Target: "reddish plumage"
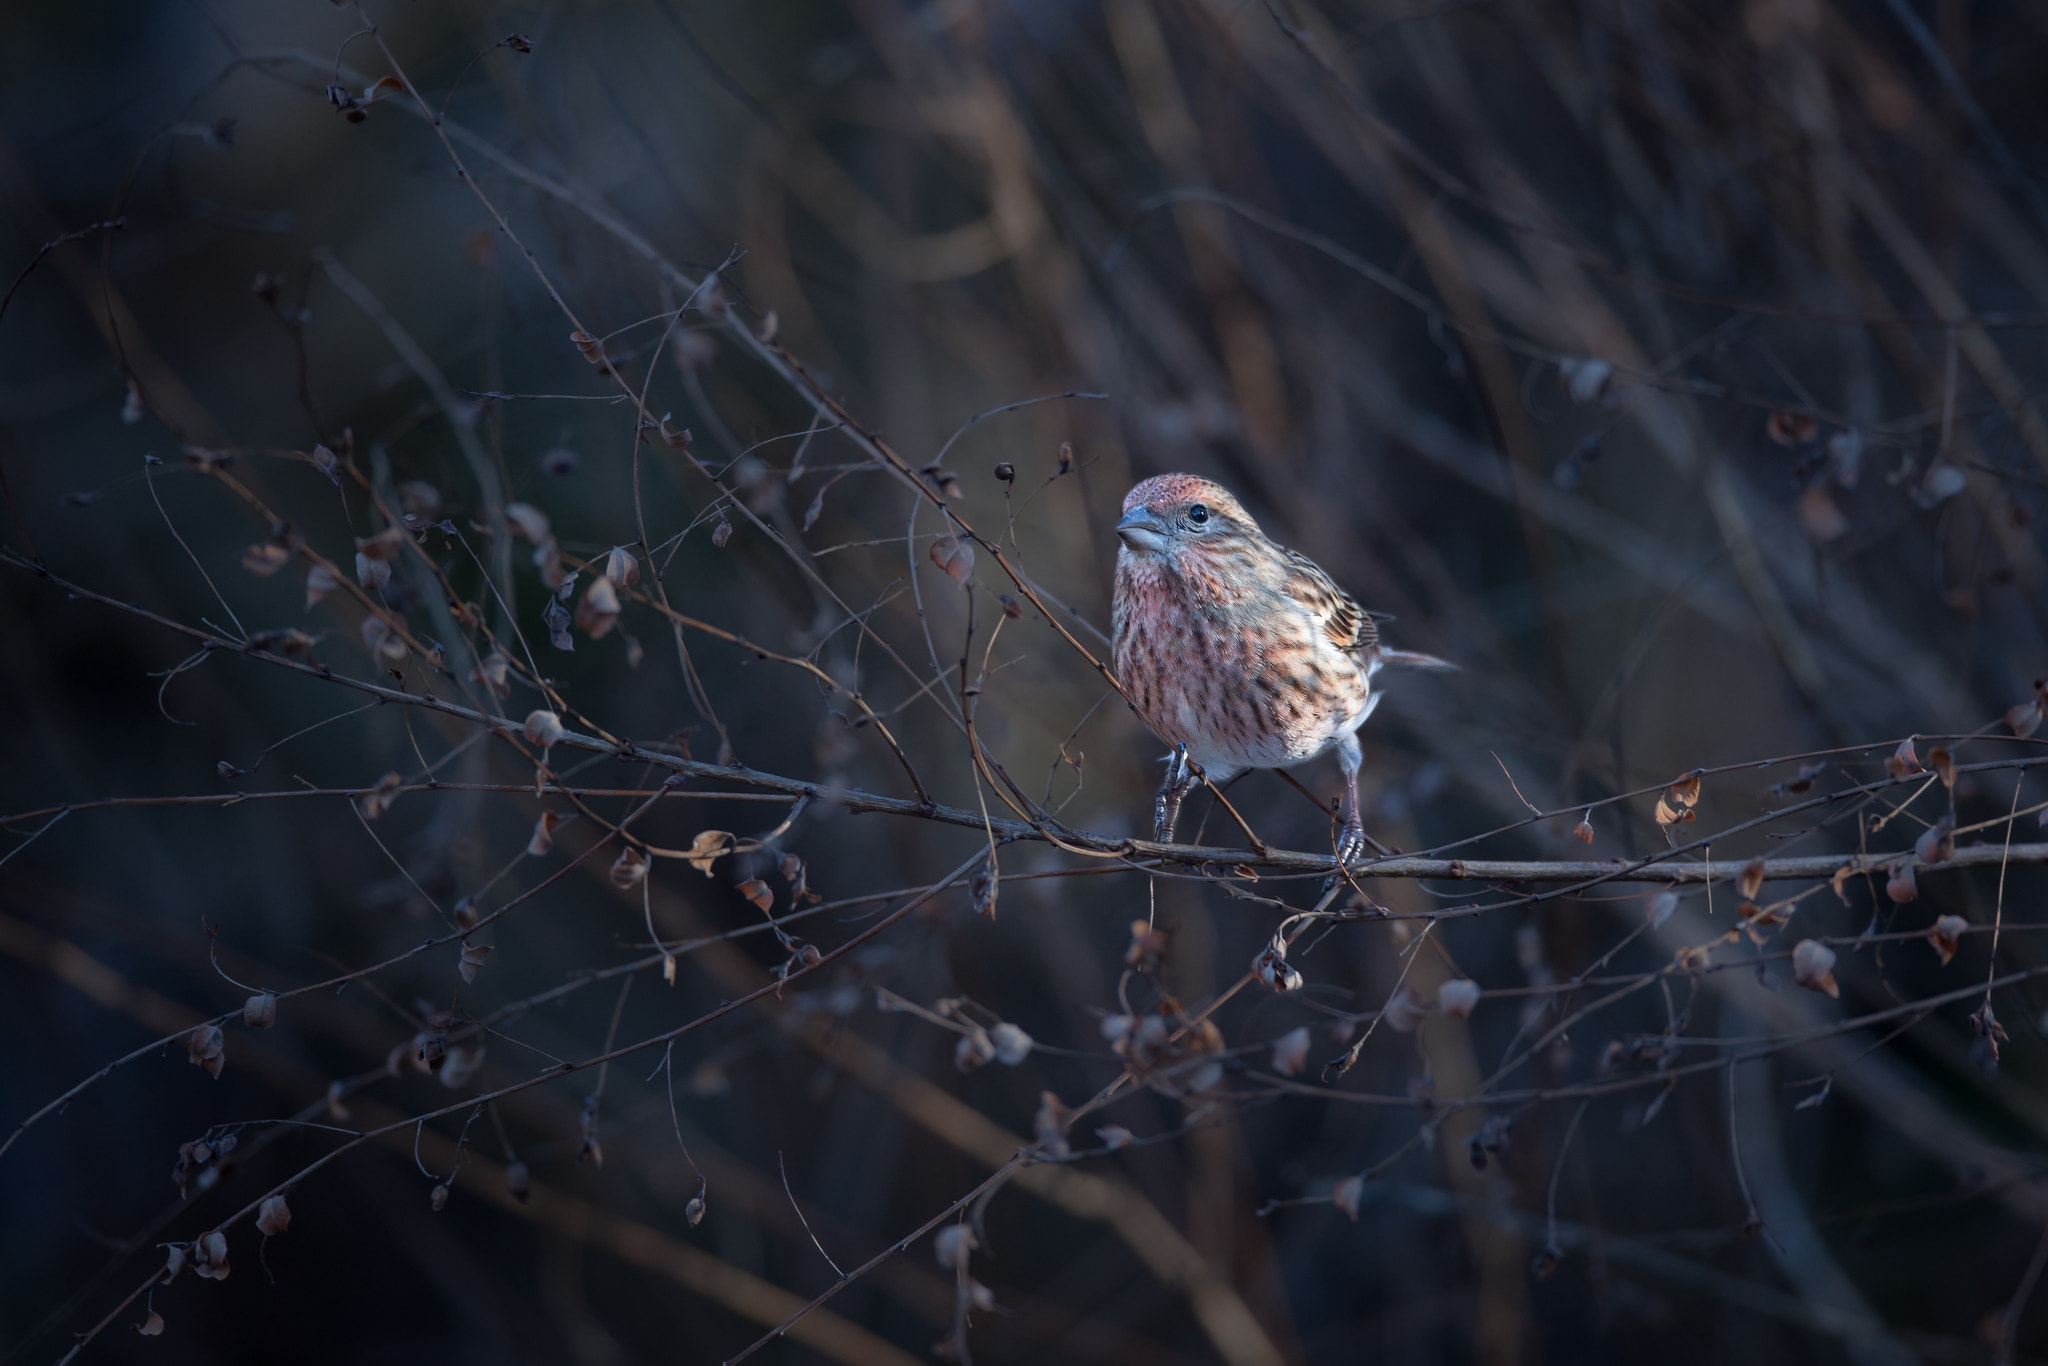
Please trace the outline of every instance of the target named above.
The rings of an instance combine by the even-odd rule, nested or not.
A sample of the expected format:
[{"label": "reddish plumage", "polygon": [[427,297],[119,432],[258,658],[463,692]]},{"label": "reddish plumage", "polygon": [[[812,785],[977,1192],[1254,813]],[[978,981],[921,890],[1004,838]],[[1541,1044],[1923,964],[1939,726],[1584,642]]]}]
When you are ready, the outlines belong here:
[{"label": "reddish plumage", "polygon": [[1171,473],[1141,482],[1124,499],[1114,596],[1114,662],[1119,678],[1149,726],[1176,749],[1156,810],[1157,837],[1170,840],[1179,802],[1192,780],[1182,754],[1218,784],[1250,768],[1291,766],[1336,750],[1348,781],[1339,853],[1348,860],[1363,846],[1355,783],[1361,756],[1355,733],[1379,701],[1371,677],[1388,659],[1447,668],[1431,658],[1383,650],[1371,618],[1312,561],[1269,540],[1231,494],[1208,479]]}]

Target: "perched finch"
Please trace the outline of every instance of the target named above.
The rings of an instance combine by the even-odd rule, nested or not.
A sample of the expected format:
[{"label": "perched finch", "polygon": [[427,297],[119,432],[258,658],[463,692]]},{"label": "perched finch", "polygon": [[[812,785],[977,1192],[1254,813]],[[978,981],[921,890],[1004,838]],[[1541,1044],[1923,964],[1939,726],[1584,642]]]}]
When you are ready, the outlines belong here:
[{"label": "perched finch", "polygon": [[1231,493],[1211,481],[1185,474],[1166,474],[1139,483],[1124,499],[1114,591],[1113,659],[1119,679],[1150,728],[1174,747],[1155,807],[1155,837],[1169,842],[1182,800],[1199,772],[1216,786],[1249,769],[1290,767],[1336,750],[1346,783],[1336,855],[1347,863],[1364,848],[1357,779],[1362,755],[1356,732],[1381,699],[1372,677],[1386,662],[1450,669],[1441,659],[1382,647],[1373,619],[1313,561],[1268,539]]}]

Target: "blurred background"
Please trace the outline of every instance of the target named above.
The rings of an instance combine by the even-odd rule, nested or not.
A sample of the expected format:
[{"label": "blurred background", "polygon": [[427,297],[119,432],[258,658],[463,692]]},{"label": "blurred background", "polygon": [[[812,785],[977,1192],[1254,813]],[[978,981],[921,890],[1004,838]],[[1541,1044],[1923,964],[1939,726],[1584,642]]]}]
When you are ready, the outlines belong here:
[{"label": "blurred background", "polygon": [[[992,917],[964,877],[841,961],[675,1041],[360,1145],[292,1187],[289,1233],[230,1230],[234,1275],[129,1294],[187,1242],[367,1127],[392,1124],[670,1030],[769,982],[793,954],[762,921],[805,905],[785,853],[823,908],[791,931],[830,951],[986,847],[977,830],[813,801],[764,846],[620,887],[590,847],[662,772],[560,748],[555,771],[605,797],[535,797],[533,759],[468,723],[217,650],[127,607],[227,637],[298,629],[335,673],[526,714],[551,678],[577,729],[810,783],[1007,814],[978,780],[958,718],[970,600],[976,733],[1019,785],[1078,831],[1147,834],[1161,747],[1114,694],[983,553],[964,589],[930,553],[947,527],[762,358],[780,346],[1026,574],[1075,640],[1105,658],[1118,502],[1135,479],[1176,469],[1209,475],[1455,675],[1395,676],[1364,738],[1367,830],[1389,847],[1436,848],[1545,811],[1572,813],[1458,848],[1466,856],[1615,859],[1666,847],[1650,796],[1578,810],[1712,766],[1693,825],[1720,858],[1905,849],[1942,811],[1938,785],[1740,826],[1778,805],[1878,778],[1900,737],[1992,733],[1956,761],[2011,760],[2041,673],[2048,245],[2048,7],[2037,0],[1137,0],[692,6],[667,0],[347,7],[192,1],[8,6],[0,15],[0,534],[1,1118],[9,1129],[119,1057],[273,992],[382,962],[510,902],[466,983],[451,943],[227,1029],[218,1080],[173,1041],[115,1069],[0,1152],[0,1353],[51,1362],[119,1307],[81,1359],[721,1362],[972,1190],[1031,1140],[1047,1091],[1076,1106],[1120,1075],[1104,1017],[1214,1001],[1318,881],[1146,874],[1027,841],[1004,847]],[[768,1361],[1432,1362],[1982,1361],[2048,1358],[2048,1306],[2028,1311],[2048,1214],[2041,984],[2000,987],[1996,1062],[1958,1000],[1893,1008],[2040,965],[2037,869],[1927,874],[1905,905],[1871,884],[1795,887],[1793,928],[1698,975],[1658,973],[1730,924],[1696,886],[1651,930],[1642,883],[1531,904],[1457,883],[1367,882],[1393,924],[1340,924],[1298,946],[1304,993],[1239,992],[1218,1010],[1220,1082],[1130,1089],[1070,1135],[1084,1160],[1031,1167],[974,1207],[973,1292],[922,1238],[761,1350]],[[757,786],[700,777],[635,823],[658,846],[773,832],[792,809]],[[1239,781],[1230,801],[1277,848],[1328,852],[1335,762]],[[1486,989],[1477,1011],[1381,1025],[1327,1094],[1289,1093],[1275,1040],[1308,1037],[1307,1084],[1391,999],[1458,977]],[[1957,775],[1959,820],[1995,822],[2048,796],[2013,769]],[[1791,983],[1791,937],[1896,935],[1838,951],[1839,1000]],[[612,624],[586,609],[603,555],[628,545],[643,578]],[[1016,1024],[1037,1047],[963,1073],[960,1022]],[[648,430],[568,335],[577,326],[670,433]],[[366,538],[365,593],[308,586],[309,550],[348,571]],[[477,678],[479,622],[505,642],[508,698]],[[1157,913],[1163,961],[1126,973],[1132,922]],[[450,528],[380,561],[399,512]],[[1942,914],[1971,926],[1952,962],[1917,939]],[[1242,839],[1198,794],[1182,837]],[[442,1011],[451,1057],[434,1073],[410,1062]],[[1519,1100],[1432,1110],[1488,1086]],[[456,620],[427,560],[477,612]],[[529,854],[542,811],[572,817]]]}]

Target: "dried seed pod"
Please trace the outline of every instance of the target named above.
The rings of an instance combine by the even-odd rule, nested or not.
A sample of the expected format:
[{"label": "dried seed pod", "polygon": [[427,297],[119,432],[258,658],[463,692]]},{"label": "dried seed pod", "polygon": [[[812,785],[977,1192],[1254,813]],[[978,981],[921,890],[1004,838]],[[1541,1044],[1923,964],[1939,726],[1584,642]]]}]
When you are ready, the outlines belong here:
[{"label": "dried seed pod", "polygon": [[1071,1150],[1065,1133],[1073,1115],[1071,1109],[1062,1103],[1056,1094],[1048,1090],[1042,1092],[1040,1105],[1034,1116],[1033,1131],[1038,1144],[1047,1154],[1057,1157],[1069,1156]]},{"label": "dried seed pod", "polygon": [[997,464],[994,468],[994,475],[1000,482],[1009,483],[1014,482],[1016,475],[1014,465],[1010,462],[1004,461]]},{"label": "dried seed pod", "polygon": [[139,1336],[150,1337],[161,1335],[164,1330],[165,1322],[159,1312],[150,1310],[143,1322],[134,1326],[134,1330]]},{"label": "dried seed pod", "polygon": [[248,997],[243,1008],[243,1017],[245,1025],[253,1029],[267,1029],[274,1025],[277,1013],[277,998],[273,993],[261,992]]},{"label": "dried seed pod", "polygon": [[1331,1200],[1334,1206],[1356,1222],[1365,1186],[1364,1178],[1358,1174],[1340,1180],[1332,1187]]},{"label": "dried seed pod", "polygon": [[1937,918],[1927,936],[1928,941],[1936,950],[1940,957],[1942,964],[1947,965],[1953,958],[1958,950],[1960,937],[1968,931],[1968,921],[1960,915],[1948,914]]},{"label": "dried seed pod", "polygon": [[605,567],[605,577],[619,587],[630,589],[638,583],[640,575],[639,563],[632,551],[622,546],[615,546],[608,554]]},{"label": "dried seed pod", "polygon": [[1460,1018],[1469,1018],[1481,997],[1482,991],[1477,982],[1466,979],[1445,981],[1438,989],[1438,1007],[1445,1015]]},{"label": "dried seed pod", "polygon": [[1107,1148],[1113,1151],[1126,1147],[1135,1141],[1135,1136],[1128,1128],[1117,1125],[1099,1127],[1096,1132]]},{"label": "dried seed pod", "polygon": [[712,543],[715,548],[724,549],[729,543],[733,533],[733,526],[729,519],[721,517],[711,536]]},{"label": "dried seed pod", "polygon": [[1839,997],[1839,987],[1832,973],[1836,958],[1834,950],[1819,940],[1805,939],[1796,946],[1793,955],[1793,978],[1796,984],[1832,997]]},{"label": "dried seed pod", "polygon": [[519,1204],[526,1205],[531,1202],[531,1180],[529,1168],[523,1161],[512,1161],[505,1168],[507,1187],[508,1191]]},{"label": "dried seed pod", "polygon": [[765,914],[772,911],[774,893],[766,882],[759,878],[749,878],[738,886],[741,895]]},{"label": "dried seed pod", "polygon": [[309,610],[339,586],[339,579],[327,565],[316,562],[308,572],[305,587],[305,608]]},{"label": "dried seed pod", "polygon": [[989,1029],[988,1038],[993,1046],[995,1059],[1007,1066],[1018,1066],[1031,1054],[1035,1042],[1028,1033],[1014,1023],[1000,1022]]},{"label": "dried seed pod", "polygon": [[1590,820],[1590,811],[1573,827],[1572,834],[1583,843],[1590,845],[1594,838],[1595,832]]},{"label": "dried seed pod", "polygon": [[1409,1033],[1418,1028],[1428,1011],[1428,1003],[1417,993],[1411,989],[1403,987],[1396,991],[1383,1008],[1381,1018],[1388,1026],[1398,1032]]},{"label": "dried seed pod", "polygon": [[648,859],[637,849],[629,846],[622,850],[610,867],[608,875],[614,885],[627,889],[638,886],[646,878],[648,870]]},{"label": "dried seed pod", "polygon": [[430,1199],[432,1210],[437,1213],[442,1212],[445,1208],[449,1198],[450,1188],[449,1183],[443,1182],[435,1185],[432,1189]]},{"label": "dried seed pod", "polygon": [[1253,959],[1252,970],[1262,984],[1275,992],[1287,993],[1299,990],[1304,984],[1303,976],[1286,961],[1284,944],[1276,940]]},{"label": "dried seed pod", "polygon": [[996,1056],[995,1045],[986,1032],[977,1027],[973,1027],[960,1036],[956,1044],[954,1057],[956,1068],[962,1072],[972,1072]]},{"label": "dried seed pod", "polygon": [[492,946],[465,944],[461,952],[458,968],[460,977],[465,984],[473,983],[480,969],[492,951]]},{"label": "dried seed pod", "polygon": [[256,1224],[259,1230],[267,1236],[275,1236],[286,1231],[290,1225],[291,1214],[283,1195],[275,1194],[266,1197],[260,1202]]},{"label": "dried seed pod", "polygon": [[290,551],[284,546],[272,543],[253,544],[245,550],[241,562],[246,571],[258,577],[269,577],[283,568],[291,558]]},{"label": "dried seed pod", "polygon": [[1955,849],[1954,843],[1955,823],[1953,815],[1945,815],[1920,835],[1915,844],[1915,855],[1922,863],[1931,865],[1948,862],[1954,857]]},{"label": "dried seed pod", "polygon": [[1275,1040],[1272,1045],[1271,1065],[1274,1072],[1289,1077],[1300,1075],[1306,1068],[1311,1041],[1310,1031],[1304,1026],[1299,1026]]},{"label": "dried seed pod", "polygon": [[547,748],[560,740],[565,732],[559,715],[550,710],[540,709],[529,713],[523,724],[523,733],[528,742]]},{"label": "dried seed pod", "polygon": [[692,1198],[686,1203],[685,1213],[686,1221],[689,1226],[694,1227],[701,1223],[706,1210],[706,1202],[701,1194]]},{"label": "dried seed pod", "polygon": [[935,539],[928,552],[931,561],[960,584],[965,584],[973,572],[975,557],[972,542],[959,536],[948,535]]},{"label": "dried seed pod", "polygon": [[1652,929],[1657,928],[1668,922],[1676,910],[1679,902],[1678,896],[1674,892],[1667,890],[1658,893],[1650,899],[1645,908],[1645,918]]},{"label": "dried seed pod", "polygon": [[941,1228],[934,1234],[933,1253],[939,1265],[948,1270],[959,1270],[965,1265],[970,1253],[979,1246],[978,1239],[972,1229],[964,1224],[952,1224]]},{"label": "dried seed pod", "polygon": [[220,1077],[224,1064],[224,1037],[220,1028],[212,1023],[193,1027],[185,1037],[189,1064],[202,1067],[216,1078]]},{"label": "dried seed pod", "polygon": [[1889,775],[1896,779],[1926,771],[1918,760],[1914,747],[1913,739],[1909,737],[1902,741],[1893,754],[1886,759],[1885,766]]},{"label": "dried seed pod", "polygon": [[1761,890],[1766,870],[1766,864],[1764,858],[1759,857],[1749,860],[1740,871],[1737,884],[1739,894],[1744,901],[1754,900]]},{"label": "dried seed pod", "polygon": [[1917,882],[1912,860],[1908,858],[1901,858],[1891,865],[1885,889],[1887,895],[1894,903],[1905,904],[1917,899]]}]

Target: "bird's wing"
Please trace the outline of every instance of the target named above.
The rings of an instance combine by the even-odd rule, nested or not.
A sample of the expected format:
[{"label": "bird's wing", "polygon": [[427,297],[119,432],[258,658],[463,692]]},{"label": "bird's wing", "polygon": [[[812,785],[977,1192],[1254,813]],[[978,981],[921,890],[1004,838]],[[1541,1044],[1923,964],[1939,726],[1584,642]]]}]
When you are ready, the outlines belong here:
[{"label": "bird's wing", "polygon": [[1377,629],[1372,617],[1319,566],[1302,554],[1291,549],[1285,551],[1287,572],[1283,587],[1287,594],[1303,604],[1322,631],[1339,649],[1356,652],[1370,651],[1378,645]]}]

